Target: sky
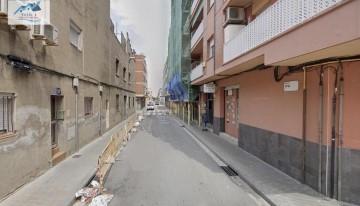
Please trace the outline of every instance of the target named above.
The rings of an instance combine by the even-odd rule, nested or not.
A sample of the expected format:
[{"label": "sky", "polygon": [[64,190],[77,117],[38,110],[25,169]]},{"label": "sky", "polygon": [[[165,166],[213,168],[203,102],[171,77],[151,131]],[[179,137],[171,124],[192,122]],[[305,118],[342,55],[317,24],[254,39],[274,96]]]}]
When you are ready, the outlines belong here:
[{"label": "sky", "polygon": [[130,39],[133,49],[135,49],[137,53],[146,55],[148,74],[148,86],[153,90],[153,96],[157,96],[158,89],[162,87],[162,73],[167,55],[167,43],[170,24],[170,6],[171,0],[111,0],[111,17],[115,25],[117,24],[117,32],[129,33]]}]

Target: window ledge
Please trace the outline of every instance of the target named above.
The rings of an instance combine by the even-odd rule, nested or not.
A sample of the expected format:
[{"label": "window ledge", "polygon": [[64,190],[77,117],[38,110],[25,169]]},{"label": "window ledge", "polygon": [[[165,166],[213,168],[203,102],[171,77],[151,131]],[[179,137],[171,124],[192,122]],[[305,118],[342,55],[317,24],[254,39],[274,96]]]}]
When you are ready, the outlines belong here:
[{"label": "window ledge", "polygon": [[0,134],[0,140],[3,140],[11,138],[16,136],[16,133],[12,132],[8,132],[10,133]]}]

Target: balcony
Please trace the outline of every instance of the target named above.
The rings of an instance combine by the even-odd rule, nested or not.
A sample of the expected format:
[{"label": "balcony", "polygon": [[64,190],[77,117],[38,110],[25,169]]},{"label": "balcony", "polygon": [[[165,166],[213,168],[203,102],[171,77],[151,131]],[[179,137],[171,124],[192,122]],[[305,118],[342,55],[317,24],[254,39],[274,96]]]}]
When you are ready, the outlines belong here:
[{"label": "balcony", "polygon": [[193,81],[198,78],[204,75],[203,68],[203,66],[201,62],[200,64],[199,64],[193,69],[192,70],[190,76],[191,81]]},{"label": "balcony", "polygon": [[190,12],[190,15],[192,15],[196,9],[196,6],[199,4],[197,3],[201,0],[193,0]]},{"label": "balcony", "polygon": [[272,40],[290,30],[308,21],[322,13],[328,9],[338,4],[343,2],[343,0],[315,0],[311,1],[305,0],[279,0],[255,19],[254,21],[249,24],[235,35],[235,37],[228,42],[224,44],[224,64],[243,54],[259,46]]},{"label": "balcony", "polygon": [[193,48],[201,36],[204,30],[204,22],[202,21],[199,25],[196,31],[192,34],[191,41],[191,48]]}]

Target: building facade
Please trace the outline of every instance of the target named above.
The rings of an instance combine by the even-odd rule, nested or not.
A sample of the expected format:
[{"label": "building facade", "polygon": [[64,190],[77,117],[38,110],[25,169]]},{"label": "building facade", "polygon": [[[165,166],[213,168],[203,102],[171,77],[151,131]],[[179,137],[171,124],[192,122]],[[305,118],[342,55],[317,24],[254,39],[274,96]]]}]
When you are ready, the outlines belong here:
[{"label": "building facade", "polygon": [[146,60],[144,55],[139,54],[135,54],[135,75],[136,89],[135,87],[136,92],[136,96],[137,110],[141,110],[142,109],[146,106],[147,102],[146,103],[147,92],[148,80],[147,82],[148,77]]},{"label": "building facade", "polygon": [[359,71],[360,61],[360,34],[359,29],[360,1],[351,0],[317,0],[313,1],[269,0],[254,1],[250,0],[194,0],[190,9],[191,39],[191,85],[200,87],[199,110],[207,112],[212,122],[214,134],[225,133],[238,140],[238,146],[299,181],[328,196],[342,201],[360,204],[360,142],[359,133],[360,95],[359,91],[360,79]]},{"label": "building facade", "polygon": [[130,57],[134,56],[128,36],[121,35],[121,42],[114,33],[114,27],[110,19],[110,0],[104,1],[86,0],[88,1],[51,1],[51,24],[57,28],[59,34],[55,44],[49,45],[42,40],[34,40],[33,30],[19,30],[20,26],[15,28],[8,25],[6,17],[0,19],[0,165],[0,173],[2,177],[0,188],[0,199],[39,175],[65,158],[75,153],[82,147],[94,140],[135,112],[135,80],[134,63]]}]

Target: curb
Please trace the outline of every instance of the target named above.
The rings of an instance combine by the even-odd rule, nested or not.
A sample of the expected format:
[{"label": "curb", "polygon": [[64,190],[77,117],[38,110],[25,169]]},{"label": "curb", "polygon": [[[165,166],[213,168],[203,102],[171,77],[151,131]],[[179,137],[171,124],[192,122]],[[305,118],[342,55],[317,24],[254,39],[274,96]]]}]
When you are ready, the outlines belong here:
[{"label": "curb", "polygon": [[[87,187],[96,176],[97,172],[96,169],[93,174],[91,176],[82,187],[82,188]],[[77,200],[75,196],[75,193],[73,199],[69,202],[68,206],[73,206]]]},{"label": "curb", "polygon": [[[262,198],[269,204],[272,206],[278,206],[271,200],[253,184],[241,174],[242,173],[235,169],[234,169],[233,165],[230,164],[221,157],[211,148],[204,142],[199,138],[197,134],[193,132],[191,128],[186,124],[183,124],[185,129],[186,129],[193,135],[209,149],[213,154],[227,165],[231,167],[234,171],[238,173],[239,178],[247,184],[250,188],[254,190],[255,194],[256,193]],[[174,116],[172,116],[176,118],[178,117]]]}]

